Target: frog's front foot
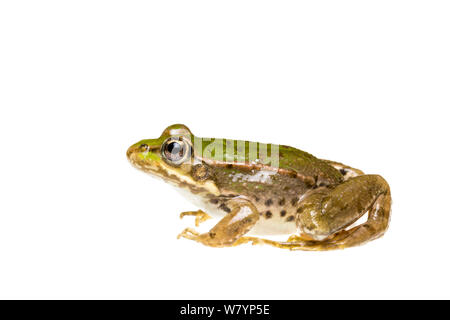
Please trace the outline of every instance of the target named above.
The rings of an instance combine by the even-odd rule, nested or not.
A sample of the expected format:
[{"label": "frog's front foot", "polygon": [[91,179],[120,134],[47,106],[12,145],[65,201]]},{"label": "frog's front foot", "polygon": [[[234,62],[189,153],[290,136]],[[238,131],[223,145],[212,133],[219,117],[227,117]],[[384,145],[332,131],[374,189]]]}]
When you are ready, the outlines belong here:
[{"label": "frog's front foot", "polygon": [[177,237],[177,239],[184,238],[197,241],[197,239],[200,235],[200,233],[195,230],[191,228],[185,228]]},{"label": "frog's front foot", "polygon": [[210,232],[200,234],[200,233],[195,230],[191,228],[185,228],[177,237],[177,239],[184,238],[198,242],[208,246],[220,246],[215,243],[215,239],[216,235],[215,233],[210,231]]},{"label": "frog's front foot", "polygon": [[[194,230],[189,228],[185,229],[178,237],[178,239],[182,237],[202,243],[204,245],[214,247],[227,247],[252,241],[254,243],[260,241],[255,238],[247,237],[242,238],[242,236],[252,228],[259,219],[259,213],[251,202],[243,198],[238,197],[230,200],[226,203],[227,206],[231,211],[208,232],[201,234]],[[192,214],[189,211],[187,215],[191,215],[201,216],[201,220],[205,219],[203,213],[195,212]]]},{"label": "frog's front foot", "polygon": [[210,216],[201,210],[196,210],[198,211],[188,211],[180,213],[180,219],[181,219],[186,216],[195,216],[195,225],[197,228],[200,224],[201,223],[209,219],[211,219],[211,216]]}]

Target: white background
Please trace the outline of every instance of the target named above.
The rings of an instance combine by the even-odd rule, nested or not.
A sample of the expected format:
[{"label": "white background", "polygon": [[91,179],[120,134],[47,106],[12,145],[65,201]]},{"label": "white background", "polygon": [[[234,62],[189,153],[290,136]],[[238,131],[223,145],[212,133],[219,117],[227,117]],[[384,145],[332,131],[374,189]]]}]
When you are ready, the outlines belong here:
[{"label": "white background", "polygon": [[[236,1],[2,1],[0,12],[0,298],[154,298],[296,299],[326,298],[449,298],[449,153],[448,149],[450,93],[450,7],[447,1]],[[177,213],[195,208],[165,184],[131,167],[124,156],[128,146],[144,138],[157,138],[167,125],[180,122],[188,125],[196,135],[288,144],[322,157],[339,161],[385,177],[391,186],[394,204],[390,228],[384,237],[361,247],[333,252],[292,252],[266,247],[209,248],[187,240],[176,240],[176,236],[185,226],[194,226],[192,217],[180,222]]]}]

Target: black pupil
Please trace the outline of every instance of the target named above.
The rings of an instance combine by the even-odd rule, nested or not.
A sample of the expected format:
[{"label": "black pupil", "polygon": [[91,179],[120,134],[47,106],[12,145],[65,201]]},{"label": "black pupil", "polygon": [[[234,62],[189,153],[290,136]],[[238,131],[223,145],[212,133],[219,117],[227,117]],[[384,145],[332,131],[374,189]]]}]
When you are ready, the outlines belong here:
[{"label": "black pupil", "polygon": [[179,160],[182,158],[183,154],[183,149],[181,145],[177,142],[172,142],[168,144],[166,148],[166,155],[170,160],[175,161]]},{"label": "black pupil", "polygon": [[170,153],[175,154],[180,152],[181,148],[180,144],[176,142],[173,142],[169,144],[167,148]]}]

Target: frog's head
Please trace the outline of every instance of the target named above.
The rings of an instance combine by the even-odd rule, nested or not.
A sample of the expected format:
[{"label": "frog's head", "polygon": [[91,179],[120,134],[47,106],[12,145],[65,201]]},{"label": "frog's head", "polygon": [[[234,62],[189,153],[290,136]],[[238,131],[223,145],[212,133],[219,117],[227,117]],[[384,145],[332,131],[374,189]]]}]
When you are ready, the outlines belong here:
[{"label": "frog's head", "polygon": [[170,174],[184,166],[190,164],[192,152],[191,133],[187,127],[181,124],[176,124],[170,126],[164,130],[160,137],[156,139],[148,139],[142,140],[131,146],[127,151],[127,157],[134,166],[149,173],[159,176],[163,175],[165,178],[169,178]]},{"label": "frog's head", "polygon": [[184,125],[180,124],[174,124],[165,129],[159,138],[142,140],[130,147],[127,152],[127,156],[131,163],[137,168],[177,186],[184,186],[188,185],[193,188],[201,186],[206,187],[208,183],[206,182],[209,173],[206,167],[196,165],[193,145],[194,137],[190,130]]}]

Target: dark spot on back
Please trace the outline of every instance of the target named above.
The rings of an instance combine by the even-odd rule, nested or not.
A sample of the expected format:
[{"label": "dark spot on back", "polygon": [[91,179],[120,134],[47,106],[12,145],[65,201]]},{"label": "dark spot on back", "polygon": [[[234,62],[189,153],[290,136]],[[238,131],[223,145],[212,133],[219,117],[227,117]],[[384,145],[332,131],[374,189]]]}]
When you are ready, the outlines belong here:
[{"label": "dark spot on back", "polygon": [[297,203],[299,199],[298,197],[294,197],[291,201],[292,206],[295,206]]},{"label": "dark spot on back", "polygon": [[280,212],[280,216],[283,217],[285,216],[287,212],[285,211],[287,210],[283,210]]},{"label": "dark spot on back", "polygon": [[231,164],[227,164],[226,168],[227,167],[229,169],[233,168],[233,165]]},{"label": "dark spot on back", "polygon": [[254,197],[256,202],[258,202],[260,200],[259,197],[256,196]]},{"label": "dark spot on back", "polygon": [[347,170],[342,168],[342,169],[339,170],[341,174],[345,176],[348,172]]},{"label": "dark spot on back", "polygon": [[265,216],[268,220],[270,217],[271,219],[272,215],[271,211],[266,211]]},{"label": "dark spot on back", "polygon": [[215,239],[216,233],[212,232],[209,232],[210,239],[211,237],[213,239],[214,237]]},{"label": "dark spot on back", "polygon": [[220,201],[218,199],[214,198],[212,199],[210,199],[210,203],[215,204],[216,204]]},{"label": "dark spot on back", "polygon": [[294,216],[292,215],[291,215],[285,220],[289,222],[290,222],[294,220]]},{"label": "dark spot on back", "polygon": [[302,213],[304,209],[303,207],[299,207],[297,210],[297,213]]},{"label": "dark spot on back", "polygon": [[272,199],[269,199],[265,201],[265,205],[267,206],[271,206],[273,202]]},{"label": "dark spot on back", "polygon": [[279,200],[278,204],[281,206],[285,205],[285,199],[283,198]]}]

